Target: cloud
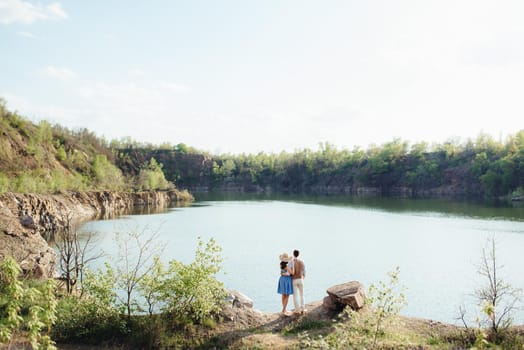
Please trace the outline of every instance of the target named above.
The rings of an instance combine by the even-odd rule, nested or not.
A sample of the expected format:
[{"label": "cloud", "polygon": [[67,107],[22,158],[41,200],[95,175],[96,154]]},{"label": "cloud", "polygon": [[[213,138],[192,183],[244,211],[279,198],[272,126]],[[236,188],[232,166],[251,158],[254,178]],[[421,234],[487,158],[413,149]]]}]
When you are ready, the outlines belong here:
[{"label": "cloud", "polygon": [[188,86],[182,85],[170,82],[139,83],[133,82],[120,83],[116,84],[111,84],[103,82],[90,83],[81,88],[80,93],[83,98],[106,102],[109,104],[114,104],[119,105],[123,102],[131,103],[132,101],[144,103],[147,105],[163,105],[171,101],[173,94],[178,93],[187,92],[191,90]]},{"label": "cloud", "polygon": [[77,74],[73,71],[69,69],[61,67],[49,66],[48,66],[42,70],[41,73],[43,75],[50,78],[66,81],[67,80],[71,80],[77,77]]},{"label": "cloud", "polygon": [[14,23],[30,24],[39,20],[59,20],[68,18],[67,14],[63,9],[61,4],[56,2],[48,5],[42,5],[40,4],[34,5],[26,1],[16,0],[0,0],[0,23],[8,25]]},{"label": "cloud", "polygon": [[53,123],[59,123],[65,126],[70,125],[77,125],[88,117],[84,111],[57,105],[47,104],[42,105],[34,103],[27,97],[5,91],[0,91],[0,96],[6,100],[6,103],[9,110],[19,112],[20,114],[33,120],[40,120],[45,119]]},{"label": "cloud", "polygon": [[23,31],[17,33],[19,34],[19,35],[23,37],[31,39],[35,39],[36,37],[35,35],[29,32]]}]

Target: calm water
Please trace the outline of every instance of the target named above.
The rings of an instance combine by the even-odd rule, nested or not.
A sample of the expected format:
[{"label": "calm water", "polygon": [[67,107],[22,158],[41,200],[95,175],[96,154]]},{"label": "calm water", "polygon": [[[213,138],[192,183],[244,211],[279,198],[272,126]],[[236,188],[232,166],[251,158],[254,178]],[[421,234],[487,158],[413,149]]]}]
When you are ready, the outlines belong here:
[{"label": "calm water", "polygon": [[[225,196],[197,196],[197,201],[190,207],[172,208],[159,213],[127,216],[115,220],[95,221],[83,225],[83,230],[96,232],[100,238],[97,244],[111,256],[117,251],[113,231],[133,227],[148,227],[153,231],[159,231],[160,239],[164,245],[163,260],[175,259],[186,262],[192,261],[199,236],[205,239],[213,238],[223,247],[224,273],[219,276],[228,288],[240,290],[254,300],[255,308],[265,311],[278,312],[280,308],[280,297],[275,293],[279,274],[278,255],[299,248],[307,267],[307,278],[305,282],[306,302],[321,300],[330,286],[352,280],[360,280],[365,286],[386,278],[387,273],[399,265],[401,282],[406,288],[407,306],[402,310],[402,314],[455,323],[459,305],[466,304],[471,319],[479,312],[474,308],[471,294],[483,281],[476,271],[486,239],[494,236],[498,242],[497,251],[499,262],[505,266],[498,272],[515,287],[524,288],[524,208],[520,206],[499,206],[442,200],[431,200],[321,197],[303,196],[263,196],[238,194]],[[524,323],[524,310],[516,318],[519,323]]]}]

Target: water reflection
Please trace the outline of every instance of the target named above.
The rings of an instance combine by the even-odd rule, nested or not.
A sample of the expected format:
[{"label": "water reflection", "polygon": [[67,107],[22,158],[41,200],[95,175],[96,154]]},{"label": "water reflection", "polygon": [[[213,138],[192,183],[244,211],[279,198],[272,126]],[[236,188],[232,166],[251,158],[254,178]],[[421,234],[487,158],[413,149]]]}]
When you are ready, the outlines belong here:
[{"label": "water reflection", "polygon": [[445,216],[466,217],[488,219],[498,219],[524,221],[524,203],[512,201],[480,201],[437,198],[426,199],[416,198],[378,197],[362,196],[328,195],[284,194],[251,193],[195,193],[196,203],[210,201],[283,201],[308,204],[331,206],[360,208],[368,210],[378,210],[395,213],[433,213],[439,216]]}]

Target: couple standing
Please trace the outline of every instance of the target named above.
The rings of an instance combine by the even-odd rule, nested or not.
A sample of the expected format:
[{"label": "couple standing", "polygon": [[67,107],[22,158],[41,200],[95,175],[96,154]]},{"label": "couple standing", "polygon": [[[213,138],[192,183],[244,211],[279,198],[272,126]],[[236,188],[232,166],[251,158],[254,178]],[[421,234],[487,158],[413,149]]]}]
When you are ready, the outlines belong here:
[{"label": "couple standing", "polygon": [[286,310],[290,295],[293,295],[294,309],[294,314],[301,314],[306,313],[304,297],[304,282],[306,271],[304,262],[298,258],[300,253],[297,249],[293,251],[293,256],[289,256],[286,252],[279,256],[280,260],[280,276],[278,284],[277,292],[282,295],[282,315],[287,316],[291,315]]}]

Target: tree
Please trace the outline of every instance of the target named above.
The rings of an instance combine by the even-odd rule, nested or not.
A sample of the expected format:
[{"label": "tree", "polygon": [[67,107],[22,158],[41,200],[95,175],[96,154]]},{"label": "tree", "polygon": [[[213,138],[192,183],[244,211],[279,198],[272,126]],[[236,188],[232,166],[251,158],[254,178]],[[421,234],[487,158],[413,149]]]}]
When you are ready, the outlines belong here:
[{"label": "tree", "polygon": [[[93,233],[87,233],[81,238],[75,226],[72,222],[72,215],[68,215],[66,224],[64,229],[55,234],[55,245],[58,251],[58,257],[59,259],[58,268],[61,273],[61,277],[66,285],[66,293],[71,294],[75,285],[82,285],[84,274],[87,264],[101,257],[102,253],[92,253]],[[80,289],[82,294],[83,289]]]},{"label": "tree", "polygon": [[142,166],[138,175],[137,180],[137,188],[141,190],[145,190],[168,189],[171,185],[166,179],[164,174],[162,170],[162,164],[158,163],[155,158],[151,158],[149,162]]},{"label": "tree", "polygon": [[141,228],[137,227],[132,229],[128,229],[125,233],[121,232],[117,232],[117,242],[119,247],[118,258],[116,264],[116,276],[117,286],[123,291],[125,296],[120,298],[129,320],[133,311],[136,307],[137,303],[133,295],[136,289],[143,279],[151,273],[155,267],[156,256],[160,254],[163,249],[160,242],[158,242],[158,231],[151,233],[148,226]]},{"label": "tree", "polygon": [[144,298],[147,305],[147,312],[151,317],[157,309],[157,305],[163,301],[162,294],[163,296],[163,288],[165,284],[165,280],[167,276],[167,272],[159,257],[160,256],[155,256],[154,259],[153,266],[149,274],[143,277],[141,281],[139,281],[137,288],[139,294]]},{"label": "tree", "polygon": [[481,261],[478,267],[478,273],[485,278],[486,285],[476,290],[475,294],[479,303],[482,307],[483,312],[487,317],[487,321],[492,332],[497,335],[501,329],[505,329],[511,325],[512,321],[511,314],[516,309],[516,305],[520,298],[521,290],[517,289],[513,287],[502,279],[499,274],[500,270],[503,266],[497,262],[495,238],[489,238],[486,245],[482,251]]},{"label": "tree", "polygon": [[96,155],[92,165],[93,179],[96,187],[100,189],[122,189],[124,186],[124,178],[121,171],[114,165],[109,161],[105,155]]}]

